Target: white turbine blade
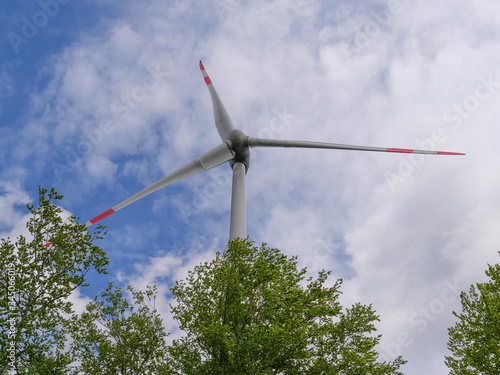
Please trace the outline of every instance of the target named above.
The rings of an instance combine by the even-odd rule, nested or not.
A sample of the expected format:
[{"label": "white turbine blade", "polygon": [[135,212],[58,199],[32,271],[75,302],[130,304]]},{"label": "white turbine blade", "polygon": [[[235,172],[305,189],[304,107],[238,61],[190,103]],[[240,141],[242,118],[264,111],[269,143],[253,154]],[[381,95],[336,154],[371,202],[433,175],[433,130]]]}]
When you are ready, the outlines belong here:
[{"label": "white turbine blade", "polygon": [[234,156],[227,143],[223,142],[223,143],[185,165],[134,195],[122,202],[92,219],[86,223],[87,227],[95,223],[119,210],[140,199],[166,186],[183,179],[215,167],[227,161],[231,160]]},{"label": "white turbine blade", "polygon": [[199,66],[210,94],[213,106],[214,118],[215,124],[220,136],[222,140],[226,139],[227,135],[231,130],[235,129],[234,125],[215,88],[202,63],[200,59]]},{"label": "white turbine blade", "polygon": [[368,151],[401,153],[449,155],[466,155],[462,153],[426,150],[418,150],[398,148],[387,148],[364,146],[349,145],[306,141],[282,140],[268,139],[248,137],[248,145],[251,147],[273,147],[296,148],[305,148],[328,149],[341,149],[345,150]]}]

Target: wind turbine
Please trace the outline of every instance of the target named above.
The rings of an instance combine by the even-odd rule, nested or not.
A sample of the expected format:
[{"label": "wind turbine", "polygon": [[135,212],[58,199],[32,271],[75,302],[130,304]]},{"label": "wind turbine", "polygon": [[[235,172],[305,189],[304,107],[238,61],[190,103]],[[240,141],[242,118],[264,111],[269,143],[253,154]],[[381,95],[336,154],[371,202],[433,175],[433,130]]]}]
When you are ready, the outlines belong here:
[{"label": "wind turbine", "polygon": [[160,189],[190,176],[206,171],[226,162],[229,162],[233,172],[229,239],[246,238],[246,212],[245,189],[245,176],[250,166],[250,148],[257,147],[270,147],[328,149],[333,149],[403,153],[445,155],[466,155],[462,153],[424,150],[415,150],[399,148],[387,148],[349,145],[318,142],[290,140],[279,140],[249,137],[235,127],[208,74],[200,60],[199,66],[210,94],[213,107],[215,126],[222,140],[222,143],[168,175],[127,199],[90,220],[86,223],[87,227],[99,221],[138,200]]}]

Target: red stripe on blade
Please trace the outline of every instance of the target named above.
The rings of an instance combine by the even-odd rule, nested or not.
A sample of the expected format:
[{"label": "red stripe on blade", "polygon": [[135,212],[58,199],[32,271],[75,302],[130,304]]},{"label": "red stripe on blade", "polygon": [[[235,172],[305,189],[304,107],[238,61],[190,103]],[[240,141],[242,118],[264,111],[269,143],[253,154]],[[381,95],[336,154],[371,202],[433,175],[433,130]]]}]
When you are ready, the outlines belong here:
[{"label": "red stripe on blade", "polygon": [[110,209],[90,220],[91,223],[94,224],[104,218],[114,213],[115,211],[112,209]]},{"label": "red stripe on blade", "polygon": [[203,65],[201,60],[200,59],[199,65],[201,70],[205,70],[204,66]]},{"label": "red stripe on blade", "polygon": [[465,153],[448,152],[446,152],[438,151],[437,154],[440,155],[465,155]]},{"label": "red stripe on blade", "polygon": [[413,150],[407,149],[392,148],[388,148],[387,151],[388,152],[406,153],[413,153]]},{"label": "red stripe on blade", "polygon": [[204,79],[207,85],[211,84],[212,83],[209,76],[205,76],[207,77],[204,77]]}]

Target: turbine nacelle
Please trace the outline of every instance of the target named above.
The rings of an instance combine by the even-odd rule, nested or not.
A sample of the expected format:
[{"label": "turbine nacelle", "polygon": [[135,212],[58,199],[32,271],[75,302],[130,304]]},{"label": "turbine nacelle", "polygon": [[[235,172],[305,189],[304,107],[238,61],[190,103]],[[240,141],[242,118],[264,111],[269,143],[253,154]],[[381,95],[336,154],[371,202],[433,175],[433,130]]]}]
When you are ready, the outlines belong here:
[{"label": "turbine nacelle", "polygon": [[228,161],[233,169],[234,163],[240,162],[244,164],[247,173],[250,165],[250,154],[249,143],[248,141],[249,137],[242,131],[238,129],[234,129],[229,131],[225,140],[226,143],[229,142],[230,149],[234,152],[234,159]]}]

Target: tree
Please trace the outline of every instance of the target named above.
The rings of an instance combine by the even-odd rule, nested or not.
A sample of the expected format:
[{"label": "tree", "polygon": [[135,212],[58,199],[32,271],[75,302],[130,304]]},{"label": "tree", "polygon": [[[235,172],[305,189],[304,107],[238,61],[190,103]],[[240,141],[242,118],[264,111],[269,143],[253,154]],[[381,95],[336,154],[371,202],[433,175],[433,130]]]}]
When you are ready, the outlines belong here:
[{"label": "tree", "polygon": [[54,190],[40,189],[38,204],[27,204],[31,217],[27,225],[31,238],[20,236],[13,242],[9,238],[1,240],[0,259],[0,370],[2,375],[12,368],[20,375],[102,374],[107,375],[168,374],[400,374],[399,367],[406,362],[400,357],[391,362],[379,362],[375,347],[381,338],[376,333],[375,322],[379,320],[371,305],[356,304],[344,309],[339,302],[341,280],[330,283],[329,272],[321,271],[316,278],[305,279],[306,269],[298,270],[296,257],[289,257],[264,245],[257,247],[247,240],[230,241],[225,253],[218,253],[213,261],[199,265],[171,289],[176,301],[171,309],[185,335],[167,347],[161,318],[156,309],[156,286],[141,292],[127,286],[131,300],[112,284],[87,305],[85,312],[77,316],[68,298],[74,290],[88,285],[86,281],[88,272],[106,273],[107,256],[93,241],[102,238],[104,228],[98,226],[92,234],[73,217],[64,219],[62,210],[56,203],[63,198]]},{"label": "tree", "polygon": [[157,291],[156,286],[147,288],[145,292],[133,290],[132,286],[127,286],[128,291],[132,294],[133,303],[129,303],[122,293],[121,288],[115,287],[110,283],[107,289],[86,306],[86,311],[74,321],[75,329],[73,335],[73,353],[79,364],[75,367],[74,374],[129,375],[154,375],[168,373],[168,356],[164,329],[155,305]]},{"label": "tree", "polygon": [[458,319],[457,323],[449,329],[448,349],[452,352],[452,356],[447,356],[445,361],[447,366],[451,369],[450,374],[459,375],[500,374],[500,264],[489,265],[485,273],[489,277],[489,281],[472,285],[468,293],[461,292],[462,313],[452,312]]},{"label": "tree", "polygon": [[370,305],[357,304],[344,310],[338,301],[340,292],[341,280],[336,281],[332,286],[326,286],[329,272],[321,271],[316,279],[308,278],[304,286],[306,269],[298,270],[296,257],[289,258],[278,250],[265,246],[255,247],[251,241],[229,241],[228,249],[222,254],[218,253],[212,262],[198,265],[188,275],[186,279],[176,283],[171,290],[177,303],[172,306],[173,315],[186,335],[174,341],[169,349],[173,360],[173,370],[178,374],[386,374],[401,374],[398,370],[404,362],[400,356],[393,362],[378,362],[378,353],[373,349],[380,339],[373,323],[379,319]]},{"label": "tree", "polygon": [[[71,360],[67,344],[67,336],[70,330],[69,322],[73,313],[71,302],[67,298],[77,288],[86,286],[86,277],[89,271],[93,269],[99,273],[106,273],[105,268],[108,262],[105,252],[91,242],[101,238],[103,228],[99,227],[90,235],[85,226],[76,222],[74,217],[63,220],[62,214],[63,210],[54,203],[63,198],[56,191],[39,188],[38,205],[26,204],[31,216],[27,228],[31,235],[30,239],[20,235],[14,243],[10,238],[1,240],[0,267],[0,325],[2,329],[0,336],[0,373],[5,375],[10,368],[14,368],[17,374],[66,374]],[[44,246],[51,242],[51,246]]]}]

